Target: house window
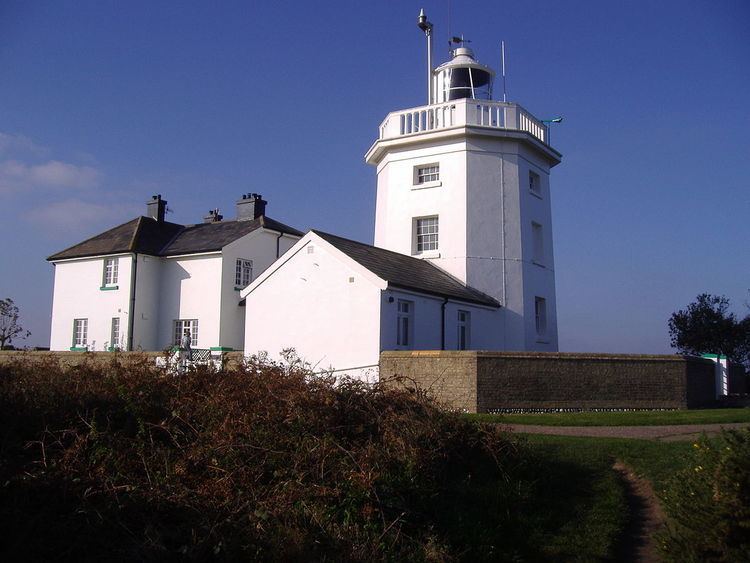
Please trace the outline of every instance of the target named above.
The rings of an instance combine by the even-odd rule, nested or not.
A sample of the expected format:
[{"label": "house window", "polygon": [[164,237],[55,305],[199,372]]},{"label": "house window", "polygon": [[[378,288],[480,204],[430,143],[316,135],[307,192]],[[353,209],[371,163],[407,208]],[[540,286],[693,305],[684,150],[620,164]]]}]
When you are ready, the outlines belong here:
[{"label": "house window", "polygon": [[73,329],[73,347],[87,347],[87,335],[88,319],[75,319]]},{"label": "house window", "polygon": [[429,165],[416,166],[414,170],[414,185],[420,185],[439,181],[439,163],[427,164]]},{"label": "house window", "polygon": [[547,320],[546,299],[541,297],[535,297],[535,317],[536,333],[538,337],[542,337],[546,336],[547,330]]},{"label": "house window", "polygon": [[180,345],[183,334],[185,330],[188,330],[191,338],[191,347],[196,347],[198,342],[198,319],[181,319],[174,321],[174,345]]},{"label": "house window", "polygon": [[119,348],[120,342],[120,317],[116,317],[111,319],[111,327],[110,348],[113,350]]},{"label": "house window", "polygon": [[244,288],[250,284],[252,280],[252,274],[253,264],[251,260],[241,259],[236,259],[235,287]]},{"label": "house window", "polygon": [[438,249],[438,235],[439,227],[438,216],[415,219],[414,223],[416,247],[416,253],[419,253]]},{"label": "house window", "polygon": [[457,338],[457,350],[466,350],[470,348],[470,320],[471,316],[469,311],[459,310],[457,314],[458,315],[457,324],[458,331]]},{"label": "house window", "polygon": [[544,251],[543,228],[541,224],[534,222],[531,223],[532,229],[532,236],[533,250],[532,259],[534,263],[543,264],[544,260]]},{"label": "house window", "polygon": [[532,171],[529,171],[529,189],[533,195],[541,196],[541,190],[540,175]]},{"label": "house window", "polygon": [[114,285],[118,283],[118,266],[119,258],[108,258],[104,260],[103,282],[102,286],[110,286]]},{"label": "house window", "polygon": [[398,300],[397,323],[397,346],[407,348],[411,348],[413,339],[413,302],[404,300]]}]

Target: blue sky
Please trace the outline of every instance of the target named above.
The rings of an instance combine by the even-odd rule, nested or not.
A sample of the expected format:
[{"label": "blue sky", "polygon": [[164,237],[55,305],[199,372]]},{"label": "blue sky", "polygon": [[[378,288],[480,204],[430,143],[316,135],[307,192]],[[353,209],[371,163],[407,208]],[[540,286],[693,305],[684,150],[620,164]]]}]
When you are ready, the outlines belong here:
[{"label": "blue sky", "polygon": [[666,319],[702,292],[727,295],[740,315],[748,312],[750,217],[750,1],[456,1],[444,1],[318,2],[33,2],[2,0],[0,8],[0,296],[13,298],[21,309],[23,324],[32,331],[30,345],[48,345],[53,273],[44,257],[142,213],[148,197],[159,192],[169,201],[172,222],[195,223],[212,207],[233,217],[235,200],[244,192],[260,192],[269,202],[268,215],[302,229],[314,227],[366,242],[373,242],[375,172],[362,161],[388,111],[424,104],[424,39],[414,23],[422,6],[435,25],[435,60],[447,59],[447,37],[463,33],[482,62],[498,69],[500,39],[507,45],[508,97],[542,118],[565,116],[552,133],[553,144],[563,155],[563,163],[552,171],[552,195],[560,345],[563,351],[670,353]]}]

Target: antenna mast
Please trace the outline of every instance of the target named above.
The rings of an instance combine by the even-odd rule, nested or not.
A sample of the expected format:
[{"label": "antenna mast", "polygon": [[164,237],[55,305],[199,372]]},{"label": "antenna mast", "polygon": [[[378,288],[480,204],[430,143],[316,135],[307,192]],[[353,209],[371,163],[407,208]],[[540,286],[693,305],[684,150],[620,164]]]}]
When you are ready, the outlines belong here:
[{"label": "antenna mast", "polygon": [[427,103],[428,105],[432,104],[432,76],[433,72],[432,53],[432,34],[433,24],[428,21],[423,9],[421,9],[418,18],[418,27],[424,32],[427,39],[427,90],[428,98]]},{"label": "antenna mast", "polygon": [[506,81],[505,58],[505,45],[504,40],[501,43],[502,74],[503,82],[503,102],[507,102],[506,95]]}]

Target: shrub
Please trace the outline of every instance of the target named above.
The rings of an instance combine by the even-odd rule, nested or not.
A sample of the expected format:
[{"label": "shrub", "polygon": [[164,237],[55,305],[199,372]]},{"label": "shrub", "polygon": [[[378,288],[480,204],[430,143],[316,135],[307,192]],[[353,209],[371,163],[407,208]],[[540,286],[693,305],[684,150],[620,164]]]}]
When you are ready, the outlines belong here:
[{"label": "shrub", "polygon": [[201,368],[176,378],[159,371],[145,359],[125,363],[117,353],[105,368],[90,362],[66,369],[53,359],[42,363],[18,362],[0,368],[0,529],[0,558],[92,560],[234,559],[399,559],[432,560],[488,558],[515,536],[515,509],[524,493],[517,477],[525,459],[522,448],[491,426],[478,424],[439,409],[419,393],[313,376],[298,364],[282,365],[254,359],[238,370],[220,372]]},{"label": "shrub", "polygon": [[702,561],[750,561],[750,429],[723,432],[720,437],[710,440],[704,437],[694,444],[691,464],[669,481],[662,497],[669,518],[667,528],[660,539],[666,560],[683,562]]}]

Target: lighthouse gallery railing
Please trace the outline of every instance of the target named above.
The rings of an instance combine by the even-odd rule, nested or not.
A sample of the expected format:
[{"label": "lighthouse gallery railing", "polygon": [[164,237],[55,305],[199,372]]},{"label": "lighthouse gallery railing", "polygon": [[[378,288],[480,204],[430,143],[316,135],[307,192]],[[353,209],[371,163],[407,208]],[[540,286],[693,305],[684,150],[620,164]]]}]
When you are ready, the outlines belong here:
[{"label": "lighthouse gallery railing", "polygon": [[390,113],[380,125],[380,139],[385,140],[425,132],[464,126],[475,126],[528,132],[544,144],[548,142],[548,126],[539,120],[518,104],[471,99],[461,99],[445,103],[419,107]]}]

